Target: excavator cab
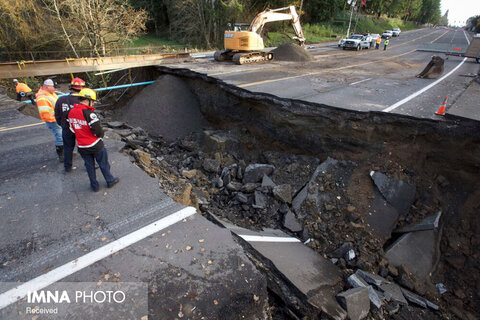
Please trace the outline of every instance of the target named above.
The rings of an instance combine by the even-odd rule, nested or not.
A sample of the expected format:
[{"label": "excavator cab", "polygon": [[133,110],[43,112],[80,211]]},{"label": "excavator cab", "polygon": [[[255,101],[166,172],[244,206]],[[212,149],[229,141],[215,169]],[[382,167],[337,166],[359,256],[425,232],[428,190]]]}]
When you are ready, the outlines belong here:
[{"label": "excavator cab", "polygon": [[248,29],[250,25],[251,24],[243,23],[235,23],[233,26],[233,31],[237,32],[244,31],[248,31]]},{"label": "excavator cab", "polygon": [[[273,60],[273,53],[264,51],[264,42],[261,35],[264,25],[269,22],[290,20],[296,35],[295,39],[302,44],[306,41],[300,24],[299,17],[294,6],[276,9],[268,9],[258,14],[247,28],[245,28],[246,24],[233,24],[233,30],[226,30],[224,36],[224,43],[225,49],[214,53],[214,60],[219,61],[232,60],[238,64],[252,63],[256,62]],[[287,11],[286,13],[281,11]]]}]

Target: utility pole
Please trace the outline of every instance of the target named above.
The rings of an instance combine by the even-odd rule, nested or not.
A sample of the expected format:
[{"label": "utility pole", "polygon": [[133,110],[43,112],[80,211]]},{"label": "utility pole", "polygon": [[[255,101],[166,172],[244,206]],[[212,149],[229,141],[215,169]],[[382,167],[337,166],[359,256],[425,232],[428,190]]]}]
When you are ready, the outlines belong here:
[{"label": "utility pole", "polygon": [[349,24],[346,37],[348,39],[349,37],[351,25],[352,18],[354,9],[356,4],[356,0],[352,0],[350,4],[351,6],[351,11],[350,15]]}]

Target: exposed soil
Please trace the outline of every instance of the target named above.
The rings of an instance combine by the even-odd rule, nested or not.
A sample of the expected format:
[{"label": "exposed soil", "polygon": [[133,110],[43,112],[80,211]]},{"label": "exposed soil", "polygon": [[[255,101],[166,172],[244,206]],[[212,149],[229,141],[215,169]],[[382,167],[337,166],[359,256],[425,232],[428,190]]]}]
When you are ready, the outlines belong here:
[{"label": "exposed soil", "polygon": [[304,48],[296,44],[292,43],[287,43],[282,45],[281,45],[272,51],[275,60],[284,61],[294,61],[298,62],[313,61],[314,59],[312,55]]},{"label": "exposed soil", "polygon": [[[256,229],[265,227],[281,229],[301,239],[322,256],[333,257],[335,251],[349,241],[356,254],[356,258],[348,261],[340,257],[336,262],[346,277],[358,269],[378,273],[427,298],[440,306],[440,312],[403,308],[395,314],[372,312],[371,316],[376,319],[474,319],[479,315],[480,265],[480,227],[476,216],[480,207],[479,180],[479,124],[456,119],[438,122],[388,114],[362,113],[333,109],[326,106],[299,103],[266,95],[248,93],[215,80],[182,72],[183,80],[166,77],[160,78],[156,85],[172,89],[170,84],[175,83],[178,88],[186,88],[185,94],[190,100],[176,99],[195,105],[217,130],[203,132],[194,120],[194,126],[174,132],[169,138],[177,138],[173,144],[156,137],[152,141],[143,143],[126,139],[130,149],[139,149],[133,155],[141,167],[159,178],[162,189],[176,200],[187,205],[194,205],[203,213],[210,212],[240,226]],[[393,268],[384,257],[384,247],[393,240],[375,235],[365,222],[374,194],[374,186],[369,174],[372,169],[416,186],[415,200],[407,214],[399,218],[397,226],[408,225],[438,211],[442,210],[440,250],[441,254],[430,279],[417,279],[404,268]],[[351,173],[343,180],[336,174],[324,173],[316,180],[320,194],[326,196],[320,207],[310,206],[305,217],[296,217],[302,226],[302,231],[294,232],[286,228],[283,220],[287,212],[293,209],[291,204],[276,197],[271,187],[263,186],[261,180],[247,186],[242,175],[249,164],[260,163],[273,165],[275,169],[268,177],[277,185],[290,185],[293,198],[307,184],[315,170],[328,157],[351,162]],[[151,124],[152,114],[157,114],[152,104],[149,113],[137,113],[139,126],[171,127],[182,123],[182,117],[157,116],[155,125]],[[147,151],[155,160],[142,163],[139,150]],[[258,192],[265,196],[265,207],[255,207]],[[435,287],[436,283],[443,283],[448,291],[441,295]],[[194,127],[198,133],[186,137],[182,134]],[[289,320],[288,311],[276,311]],[[180,106],[188,111],[193,105]],[[133,101],[129,107],[131,113],[134,105]]]},{"label": "exposed soil", "polygon": [[151,134],[163,136],[166,140],[171,141],[178,137],[187,135],[192,132],[201,132],[203,127],[208,126],[208,122],[203,117],[199,109],[199,103],[196,97],[185,83],[177,78],[169,75],[162,75],[152,85],[147,86],[132,99],[122,112],[121,118],[126,120],[131,126],[139,126],[151,133]]}]

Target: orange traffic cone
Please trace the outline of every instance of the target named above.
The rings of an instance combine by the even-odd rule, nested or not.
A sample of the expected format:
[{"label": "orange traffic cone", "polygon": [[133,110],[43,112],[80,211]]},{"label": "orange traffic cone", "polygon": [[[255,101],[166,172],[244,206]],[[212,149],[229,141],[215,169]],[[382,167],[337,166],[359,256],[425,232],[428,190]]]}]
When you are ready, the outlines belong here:
[{"label": "orange traffic cone", "polygon": [[446,105],[448,100],[448,96],[447,95],[443,102],[441,106],[439,108],[435,114],[444,116],[445,115]]}]

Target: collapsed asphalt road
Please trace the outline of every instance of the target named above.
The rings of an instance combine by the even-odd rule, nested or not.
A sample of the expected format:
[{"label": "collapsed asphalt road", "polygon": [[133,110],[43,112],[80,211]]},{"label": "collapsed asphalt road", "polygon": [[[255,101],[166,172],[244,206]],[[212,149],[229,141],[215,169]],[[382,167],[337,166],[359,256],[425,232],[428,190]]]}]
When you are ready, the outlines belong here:
[{"label": "collapsed asphalt road", "polygon": [[[14,302],[41,280],[86,281],[96,286],[118,283],[148,283],[148,309],[135,314],[155,318],[265,318],[286,319],[328,317],[339,319],[369,316],[378,319],[388,317],[436,319],[446,312],[461,318],[473,317],[478,307],[478,295],[469,284],[480,279],[474,263],[478,253],[475,213],[478,206],[478,122],[448,116],[445,121],[422,120],[382,113],[351,112],[326,105],[279,98],[268,94],[256,94],[188,70],[146,68],[138,72],[148,80],[158,79],[157,83],[130,101],[130,112],[137,112],[143,100],[151,110],[130,124],[148,126],[150,136],[142,129],[111,121],[108,136],[113,167],[124,174],[121,185],[97,196],[90,194],[81,163],[72,175],[63,175],[59,164],[48,150],[49,133],[43,126],[13,128],[34,122],[11,109],[3,110],[2,146],[4,175],[1,189],[4,233],[9,235],[2,248],[2,281],[28,281],[26,286],[10,283],[1,288],[7,301]],[[9,305],[1,311],[4,317],[25,317],[26,299]],[[158,178],[165,193],[184,205],[193,206],[211,220],[235,234],[211,224],[191,208],[178,205],[158,190],[157,180],[147,176]],[[128,121],[124,111],[107,110],[99,114]],[[181,113],[193,107],[199,116],[182,122]],[[165,133],[186,132],[191,129],[197,132],[188,138]],[[81,306],[75,313],[85,319],[87,307]],[[21,155],[25,165],[19,165],[15,155]],[[129,163],[134,161],[146,174]]]},{"label": "collapsed asphalt road", "polygon": [[[152,148],[149,141],[140,139],[130,130],[119,129],[137,162],[143,162],[135,155],[142,150],[159,159],[159,163],[141,164],[145,171],[159,176],[163,190],[182,203],[196,206],[208,216],[219,217],[241,227],[257,230],[261,228],[279,229],[304,242],[321,255],[329,257],[343,271],[344,289],[366,284],[348,279],[359,270],[382,275],[387,278],[366,281],[382,292],[388,288],[401,293],[392,305],[386,302],[376,303],[381,307],[369,309],[374,318],[395,317],[398,312],[408,319],[417,317],[416,313],[397,307],[408,301],[421,307],[452,313],[460,317],[472,316],[478,301],[469,284],[478,281],[479,274],[475,270],[476,248],[475,214],[478,167],[478,122],[449,116],[443,122],[378,112],[365,113],[342,110],[330,106],[280,98],[270,95],[249,92],[210,77],[187,70],[159,68],[158,72],[151,69],[150,79],[157,79],[157,85],[170,88],[169,95],[195,95],[196,104],[212,127],[184,139],[166,142],[158,136],[172,124],[151,112],[143,122],[158,125],[152,139],[158,143]],[[270,273],[275,267],[266,262],[265,257],[256,258],[251,254],[256,266],[267,274],[269,288],[286,308],[279,319],[309,314],[310,310],[291,297]],[[150,90],[150,95],[138,94],[134,100],[164,108],[165,100],[176,113],[185,110],[181,99],[176,102],[168,95]],[[441,315],[422,310],[421,317],[436,319]],[[181,93],[169,85],[183,81]],[[330,168],[328,156],[341,163]],[[245,174],[259,170],[252,182]],[[458,273],[459,268],[468,268],[468,273]],[[313,300],[307,299],[305,306],[312,306]],[[110,115],[117,113],[112,110],[104,113]],[[403,290],[393,285],[400,284]],[[412,291],[423,297],[412,295]]]}]

